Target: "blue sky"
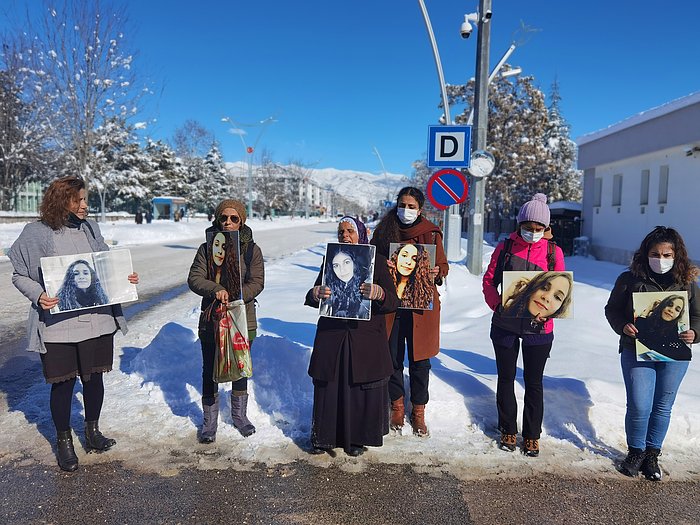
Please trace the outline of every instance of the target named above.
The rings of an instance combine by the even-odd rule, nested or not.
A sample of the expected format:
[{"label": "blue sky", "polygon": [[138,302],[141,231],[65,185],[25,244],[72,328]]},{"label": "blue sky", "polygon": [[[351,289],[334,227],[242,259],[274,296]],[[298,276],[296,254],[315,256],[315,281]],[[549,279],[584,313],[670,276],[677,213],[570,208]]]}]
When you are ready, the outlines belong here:
[{"label": "blue sky", "polygon": [[[411,174],[411,163],[425,154],[428,128],[441,116],[439,87],[430,44],[417,0],[290,1],[274,0],[243,1],[235,0],[127,0],[137,67],[159,90],[143,116],[158,119],[147,131],[153,137],[166,139],[187,119],[196,119],[218,136],[227,162],[246,158],[239,137],[228,134],[223,115],[248,124],[273,116],[278,120],[266,129],[257,149],[267,148],[278,162],[297,160],[312,166],[382,172],[373,148],[378,148],[388,172]],[[601,1],[493,0],[491,64],[495,64],[513,40],[522,22],[539,30],[517,49],[508,62],[532,76],[547,94],[555,77],[560,85],[563,113],[571,125],[573,138],[601,129],[637,113],[700,90],[700,41],[697,37],[700,3],[688,0],[668,3],[646,0]],[[475,75],[476,34],[464,41],[458,32],[465,13],[477,10],[478,1],[425,0],[437,39],[447,83],[458,84]],[[9,0],[19,4],[41,5],[38,0]],[[254,140],[260,129],[252,129],[249,139]]]}]

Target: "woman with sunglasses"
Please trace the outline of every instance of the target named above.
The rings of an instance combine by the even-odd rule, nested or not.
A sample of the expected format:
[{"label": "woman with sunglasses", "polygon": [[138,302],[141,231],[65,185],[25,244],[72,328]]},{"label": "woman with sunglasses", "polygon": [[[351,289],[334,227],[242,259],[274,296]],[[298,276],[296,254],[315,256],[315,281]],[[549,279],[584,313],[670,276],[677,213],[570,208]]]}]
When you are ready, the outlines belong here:
[{"label": "woman with sunglasses", "polygon": [[[218,279],[220,264],[216,264],[216,249],[212,246],[212,254],[208,258],[208,247],[206,241],[199,248],[189,272],[188,283],[191,290],[202,297],[199,325],[199,337],[201,342],[203,362],[202,377],[202,398],[203,424],[199,436],[200,443],[214,443],[216,435],[219,409],[218,384],[213,379],[214,356],[216,348],[214,336],[215,332],[214,319],[208,319],[204,312],[215,300],[225,304],[238,298],[232,296],[225,284]],[[248,335],[251,346],[256,335],[257,325],[255,306],[255,299],[264,289],[264,265],[262,253],[258,245],[254,243],[252,230],[245,223],[247,215],[244,204],[235,200],[227,199],[220,202],[215,211],[213,225],[206,230],[216,241],[218,232],[238,231],[240,246],[240,272],[242,284],[241,292],[246,308],[248,327]],[[248,401],[247,378],[242,378],[232,383],[231,400],[231,415],[234,426],[245,438],[255,433],[255,427],[247,417],[247,405]],[[221,252],[225,249],[222,245]]]}]

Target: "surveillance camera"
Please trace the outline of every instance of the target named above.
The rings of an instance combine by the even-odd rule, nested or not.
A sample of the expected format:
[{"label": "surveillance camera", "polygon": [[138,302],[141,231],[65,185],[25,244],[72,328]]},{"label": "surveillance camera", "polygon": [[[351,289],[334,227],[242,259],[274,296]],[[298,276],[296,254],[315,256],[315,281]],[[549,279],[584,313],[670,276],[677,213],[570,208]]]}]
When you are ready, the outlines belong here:
[{"label": "surveillance camera", "polygon": [[472,26],[469,22],[465,20],[461,25],[460,29],[460,33],[461,37],[465,39],[469,38],[473,31],[473,27]]},{"label": "surveillance camera", "polygon": [[492,16],[492,11],[490,10],[486,10],[484,14],[484,18],[485,20],[489,20]]}]

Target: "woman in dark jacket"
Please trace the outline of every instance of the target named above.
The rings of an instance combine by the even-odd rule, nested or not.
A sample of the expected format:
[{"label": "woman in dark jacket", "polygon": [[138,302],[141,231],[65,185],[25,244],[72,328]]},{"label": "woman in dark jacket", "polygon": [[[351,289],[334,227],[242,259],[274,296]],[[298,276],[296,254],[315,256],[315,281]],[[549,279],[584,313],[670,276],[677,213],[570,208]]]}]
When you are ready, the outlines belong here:
[{"label": "woman in dark jacket", "polygon": [[429,397],[428,385],[431,365],[430,358],[439,354],[440,318],[440,300],[436,286],[442,283],[449,270],[449,266],[442,245],[443,236],[440,228],[422,215],[425,198],[421,190],[414,187],[404,187],[398,192],[397,205],[379,222],[370,242],[377,246],[377,253],[389,258],[390,243],[436,244],[435,267],[431,269],[433,284],[431,282],[432,310],[414,310],[400,309],[395,315],[391,314],[386,316],[389,345],[394,370],[389,383],[391,402],[391,428],[399,432],[403,428],[405,416],[404,393],[404,358],[408,353],[411,411],[410,420],[415,436],[428,436],[428,430],[425,420],[425,410]]},{"label": "woman in dark jacket", "polygon": [[637,361],[635,343],[638,332],[634,319],[633,294],[639,292],[687,291],[689,301],[690,327],[678,335],[687,344],[700,342],[700,305],[696,281],[700,272],[691,262],[681,235],[675,229],[658,226],[647,235],[634,255],[628,271],[623,272],[618,278],[605,307],[605,315],[611,327],[620,337],[621,366],[626,389],[627,401],[625,424],[628,454],[618,467],[621,473],[635,477],[641,471],[648,480],[660,481],[662,476],[658,463],[658,457],[670,423],[671,411],[681,382],[688,368],[689,361]]},{"label": "woman in dark jacket", "polygon": [[[319,317],[309,369],[314,385],[314,399],[311,441],[314,453],[330,452],[333,448],[342,447],[348,455],[357,456],[365,451],[364,446],[381,446],[388,431],[387,409],[388,403],[387,381],[393,369],[389,355],[383,314],[394,311],[399,303],[388,272],[385,258],[377,253],[373,284],[362,283],[359,287],[363,296],[373,302],[371,320],[342,319]],[[339,222],[338,241],[342,243],[367,244],[367,236],[363,223],[350,217],[345,217]],[[306,305],[318,308],[321,300],[331,297],[331,289],[321,285],[322,273],[320,271],[314,286],[306,295]]]},{"label": "woman in dark jacket", "polygon": [[[255,307],[255,299],[264,289],[264,265],[262,252],[253,240],[252,230],[246,224],[246,208],[240,201],[226,199],[217,206],[212,227],[207,229],[207,233],[213,234],[212,244],[212,254],[208,253],[208,243],[203,243],[199,248],[188,275],[188,284],[191,290],[202,297],[199,331],[203,358],[202,381],[202,393],[203,425],[198,438],[201,443],[211,443],[215,441],[219,410],[218,385],[213,379],[214,356],[216,348],[215,341],[214,318],[204,314],[215,301],[225,304],[242,298],[246,306],[249,339],[251,347],[256,334],[257,326]],[[244,377],[232,383],[231,400],[231,415],[234,426],[245,438],[255,432],[255,427],[247,417],[247,406],[248,402],[247,379]],[[217,242],[217,232],[238,231],[240,246],[240,268],[220,273],[217,262],[225,247],[214,247]],[[238,282],[221,282],[221,276],[237,275],[240,269],[242,288]],[[223,257],[219,264],[225,264],[233,258]]]}]

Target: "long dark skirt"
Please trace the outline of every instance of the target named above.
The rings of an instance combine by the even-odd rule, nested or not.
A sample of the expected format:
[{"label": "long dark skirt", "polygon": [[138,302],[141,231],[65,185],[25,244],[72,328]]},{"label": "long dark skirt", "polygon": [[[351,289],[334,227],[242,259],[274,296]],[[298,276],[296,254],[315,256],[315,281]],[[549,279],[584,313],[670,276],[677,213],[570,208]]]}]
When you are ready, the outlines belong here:
[{"label": "long dark skirt", "polygon": [[349,345],[346,339],[339,354],[338,373],[336,380],[330,382],[314,380],[314,398],[311,442],[316,447],[329,449],[339,447],[347,448],[351,446],[383,446],[383,436],[389,433],[388,409],[389,401],[387,382],[389,378],[369,383],[352,383]]}]

